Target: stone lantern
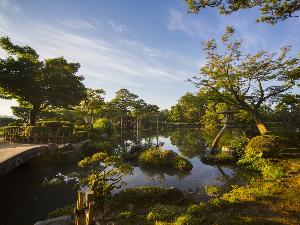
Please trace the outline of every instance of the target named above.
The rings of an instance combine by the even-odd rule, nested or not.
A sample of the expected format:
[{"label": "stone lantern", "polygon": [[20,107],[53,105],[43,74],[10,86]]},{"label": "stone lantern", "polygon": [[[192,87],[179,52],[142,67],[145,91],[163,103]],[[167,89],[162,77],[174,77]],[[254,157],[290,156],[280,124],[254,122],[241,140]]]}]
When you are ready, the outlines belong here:
[{"label": "stone lantern", "polygon": [[216,150],[219,141],[223,133],[226,128],[233,128],[235,123],[234,118],[234,114],[238,113],[239,111],[240,110],[230,109],[226,109],[228,110],[224,110],[217,113],[219,114],[223,114],[224,115],[224,119],[221,122],[224,124],[222,128],[217,135],[214,140],[212,145],[211,152],[209,153],[213,154],[216,153],[217,149]]}]

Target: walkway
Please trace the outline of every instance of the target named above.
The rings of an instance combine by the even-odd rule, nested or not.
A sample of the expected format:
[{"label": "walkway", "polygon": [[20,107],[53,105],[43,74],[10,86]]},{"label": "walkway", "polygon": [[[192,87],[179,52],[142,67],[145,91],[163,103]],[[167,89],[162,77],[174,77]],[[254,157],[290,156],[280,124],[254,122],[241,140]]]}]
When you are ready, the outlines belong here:
[{"label": "walkway", "polygon": [[18,166],[33,158],[34,158],[46,153],[48,150],[48,145],[25,144],[4,143],[0,143],[0,175],[1,175],[5,174],[14,169]]}]

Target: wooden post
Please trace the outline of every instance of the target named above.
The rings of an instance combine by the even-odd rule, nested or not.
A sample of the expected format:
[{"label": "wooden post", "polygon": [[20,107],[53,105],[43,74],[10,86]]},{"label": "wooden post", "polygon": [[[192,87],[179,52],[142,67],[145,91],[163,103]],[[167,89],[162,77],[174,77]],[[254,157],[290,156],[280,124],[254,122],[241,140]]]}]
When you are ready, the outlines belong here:
[{"label": "wooden post", "polygon": [[[91,191],[87,192],[85,196],[84,192],[78,191],[78,198],[77,202],[76,211],[78,212],[75,217],[75,225],[91,225],[94,215],[94,202],[92,201],[94,193]],[[85,205],[84,202],[84,196],[85,198]]]},{"label": "wooden post", "polygon": [[86,206],[88,210],[86,213],[86,225],[90,225],[92,222],[94,214],[94,202],[92,202],[93,194],[93,193],[94,192],[90,191],[86,193]]},{"label": "wooden post", "polygon": [[[84,192],[82,192],[78,191],[78,197],[76,210],[81,212],[83,210],[84,198]],[[76,213],[75,224],[76,225],[84,225],[85,223],[84,219],[85,215],[84,213],[80,213],[78,216]]]}]

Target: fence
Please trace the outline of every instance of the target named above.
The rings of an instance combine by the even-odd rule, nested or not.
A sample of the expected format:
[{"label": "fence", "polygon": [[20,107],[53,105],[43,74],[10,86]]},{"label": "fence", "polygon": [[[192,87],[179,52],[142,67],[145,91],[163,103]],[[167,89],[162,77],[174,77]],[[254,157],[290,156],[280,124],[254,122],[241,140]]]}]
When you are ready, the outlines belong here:
[{"label": "fence", "polygon": [[31,131],[27,133],[25,132],[26,128],[27,127],[9,127],[3,129],[0,138],[0,142],[7,142],[35,144],[55,143],[59,144],[72,143],[77,143],[83,141],[87,139],[88,135],[87,133],[83,133],[61,132],[55,132],[47,131],[49,132],[41,131]]}]

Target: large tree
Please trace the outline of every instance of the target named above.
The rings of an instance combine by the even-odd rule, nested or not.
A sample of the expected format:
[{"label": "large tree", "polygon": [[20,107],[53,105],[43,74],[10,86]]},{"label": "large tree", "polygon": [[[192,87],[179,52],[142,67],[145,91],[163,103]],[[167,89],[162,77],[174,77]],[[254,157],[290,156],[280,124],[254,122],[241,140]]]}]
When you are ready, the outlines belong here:
[{"label": "large tree", "polygon": [[205,88],[212,92],[216,101],[225,103],[230,106],[244,110],[249,113],[255,121],[258,128],[261,134],[267,133],[268,129],[262,119],[259,111],[261,106],[267,102],[290,90],[298,84],[300,75],[300,60],[296,58],[287,57],[289,47],[282,47],[280,53],[269,53],[265,51],[260,51],[255,54],[242,54],[241,49],[241,41],[235,40],[231,40],[234,33],[233,27],[227,27],[221,41],[224,45],[223,48],[218,47],[217,42],[213,39],[203,43],[204,49],[207,54],[207,61],[205,65],[200,68],[200,76],[195,76],[193,81],[198,88]]},{"label": "large tree", "polygon": [[86,91],[86,97],[82,100],[77,108],[77,110],[81,112],[85,115],[87,123],[89,124],[93,124],[95,117],[100,116],[102,115],[100,115],[103,111],[104,104],[105,104],[103,95],[105,95],[105,91],[102,89],[95,89],[87,88]]},{"label": "large tree", "polygon": [[230,14],[239,10],[257,7],[260,9],[261,16],[256,20],[259,22],[266,22],[272,24],[285,20],[291,17],[297,17],[296,13],[300,8],[300,0],[229,0],[231,1],[225,0],[185,0],[191,12],[195,13],[199,13],[202,9],[207,8],[218,8],[220,13],[226,15]]},{"label": "large tree", "polygon": [[20,46],[13,44],[8,37],[0,37],[0,47],[7,53],[7,57],[3,59],[0,59],[0,98],[15,99],[21,102],[27,102],[30,106],[30,125],[35,125],[37,116],[39,112],[49,106],[56,107],[71,107],[78,104],[85,96],[85,88],[82,82],[84,78],[76,75],[81,64],[68,62],[62,57],[58,58],[46,59],[43,61],[40,60],[38,55],[34,49],[28,46]]}]

